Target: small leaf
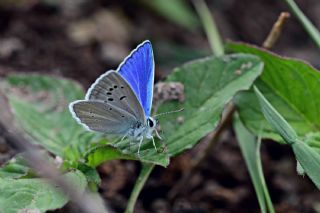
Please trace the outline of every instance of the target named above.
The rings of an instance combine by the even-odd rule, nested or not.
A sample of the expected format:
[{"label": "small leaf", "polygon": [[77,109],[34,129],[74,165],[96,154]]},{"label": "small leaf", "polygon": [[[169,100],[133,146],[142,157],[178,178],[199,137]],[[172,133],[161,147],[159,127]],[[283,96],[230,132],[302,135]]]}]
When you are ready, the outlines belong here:
[{"label": "small leaf", "polygon": [[305,143],[301,141],[298,141],[292,145],[293,150],[295,154],[296,158],[300,164],[303,170],[310,178],[315,184],[319,190],[320,188],[320,172],[319,174],[320,168],[320,154],[318,153],[313,149]]},{"label": "small leaf", "polygon": [[93,168],[88,166],[85,164],[80,164],[79,163],[78,168],[86,177],[87,181],[89,184],[92,183],[98,185],[101,183],[101,179],[96,169]]},{"label": "small leaf", "polygon": [[287,143],[291,144],[295,143],[298,139],[298,137],[296,133],[288,123],[284,119],[273,107],[260,92],[257,87],[254,86],[254,90],[259,100],[262,111],[264,115],[267,120],[278,133],[284,138]]},{"label": "small leaf", "polygon": [[260,138],[256,139],[252,133],[248,131],[240,120],[238,114],[235,114],[234,121],[234,125],[236,133],[237,138],[239,143],[242,154],[243,155],[252,181],[256,192],[260,207],[261,212],[267,212],[267,208],[270,213],[275,212],[268,189],[266,183],[263,172],[261,160],[260,149],[261,142]]},{"label": "small leaf", "polygon": [[0,168],[0,178],[20,178],[25,176],[28,175],[29,171],[29,169],[21,156],[16,156],[16,157],[7,162],[7,163]]},{"label": "small leaf", "polygon": [[[145,139],[141,146],[140,152],[140,156],[138,156],[138,143],[130,145],[129,140],[125,140],[120,143],[116,143],[111,146],[109,145],[104,145],[95,147],[90,150],[85,157],[87,164],[92,167],[95,167],[106,161],[111,160],[118,159],[133,160],[137,160],[146,163],[152,163],[157,165],[166,166],[169,164],[169,160],[167,152],[160,152],[160,150],[156,151],[153,146],[151,141]],[[157,140],[156,145],[161,150],[161,144]]]},{"label": "small leaf", "polygon": [[94,167],[96,167],[102,163],[109,160],[122,159],[132,160],[136,159],[136,158],[126,155],[123,154],[118,150],[110,146],[99,146],[101,147],[92,148],[94,149],[90,150],[86,156],[86,162],[89,166]]},{"label": "small leaf", "polygon": [[[16,180],[12,179],[0,179],[0,212],[5,213],[15,213],[27,209],[36,209],[40,212],[44,212],[48,210],[52,210],[60,208],[66,204],[68,200],[68,198],[64,192],[59,188],[51,185],[44,179],[35,178],[33,179],[20,179]],[[68,183],[72,184],[73,186],[77,187],[78,190],[83,192],[86,186],[86,180],[84,175],[78,171],[70,172],[64,175]]]},{"label": "small leaf", "polygon": [[[285,58],[264,50],[244,44],[236,43],[229,43],[225,48],[237,52],[253,54],[259,56],[264,63],[264,71],[255,84],[268,100],[294,129],[298,136],[304,137],[307,133],[320,131],[320,90],[318,89],[320,78],[320,72],[308,64],[300,60]],[[280,139],[279,135],[266,121],[260,109],[260,105],[252,89],[251,91],[242,92],[236,96],[235,100],[241,119],[248,128],[257,135],[261,131],[260,127],[262,127],[262,136],[278,140]]]},{"label": "small leaf", "polygon": [[[304,137],[303,142],[305,143],[320,155],[320,132],[315,132],[317,133],[312,133],[308,134]],[[305,175],[305,171],[304,170],[299,162],[297,162],[297,173],[300,175]]]},{"label": "small leaf", "polygon": [[150,163],[166,167],[169,163],[169,156],[162,146],[163,145],[159,140],[155,138],[155,146],[157,147],[157,151],[154,147],[151,139],[147,139],[145,138],[142,142],[140,150],[140,154],[138,156],[139,141],[131,141],[128,139],[124,140],[121,142],[110,142],[117,150],[112,151],[111,147],[105,148],[107,147],[102,147],[102,153],[109,153],[104,157],[108,160],[116,158],[117,159],[123,159],[138,160],[145,163]]},{"label": "small leaf", "polygon": [[160,124],[164,134],[164,140],[168,147],[169,154],[173,156],[187,149],[191,148],[203,137],[215,128],[218,124],[225,104],[231,100],[238,91],[249,89],[253,82],[261,73],[263,65],[259,59],[251,55],[243,54],[235,54],[218,57],[212,57],[194,61],[176,69],[168,78],[168,81],[179,82],[184,85],[185,99],[184,103],[170,102],[164,104],[159,107],[159,112],[166,112],[184,108],[184,112],[169,114],[160,118]]},{"label": "small leaf", "polygon": [[306,143],[320,154],[320,132],[314,132],[307,134],[303,139]]},{"label": "small leaf", "polygon": [[257,159],[257,151],[261,150],[257,150],[258,146],[256,138],[246,129],[240,120],[237,115],[234,120],[234,126],[236,134],[240,147],[243,156],[247,167],[256,192],[261,211],[262,212],[267,212],[265,197],[263,188],[263,184],[261,178],[265,178],[260,176],[258,163],[261,159]]},{"label": "small leaf", "polygon": [[295,132],[292,128],[284,119],[281,114],[278,113],[275,109],[261,93],[256,87],[255,91],[260,101],[261,107],[265,117],[269,122],[272,127],[279,132],[279,133],[283,138],[292,148],[296,157],[302,168],[319,189],[320,189],[320,172],[319,174],[320,166],[320,154],[311,147],[306,143],[302,141],[297,137]]}]

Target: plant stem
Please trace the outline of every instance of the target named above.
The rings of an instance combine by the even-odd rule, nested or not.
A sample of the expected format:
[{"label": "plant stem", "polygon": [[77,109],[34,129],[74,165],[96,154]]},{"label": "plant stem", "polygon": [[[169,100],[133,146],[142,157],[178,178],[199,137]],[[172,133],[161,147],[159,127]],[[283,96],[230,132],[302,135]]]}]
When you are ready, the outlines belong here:
[{"label": "plant stem", "polygon": [[272,28],[264,42],[262,46],[267,49],[271,49],[274,45],[281,33],[283,26],[285,22],[290,16],[290,14],[286,12],[282,12],[278,18],[278,19],[274,24]]},{"label": "plant stem", "polygon": [[294,1],[295,0],[285,0],[285,1],[293,12],[297,17],[305,29],[309,34],[319,48],[320,48],[320,34],[316,27],[312,24],[310,20],[306,17]]},{"label": "plant stem", "polygon": [[153,164],[147,164],[143,163],[142,166],[141,171],[130,196],[125,213],[133,213],[134,207],[138,197],[145,183],[149,176],[155,165]]},{"label": "plant stem", "polygon": [[219,56],[224,55],[224,46],[222,41],[216,24],[213,16],[212,16],[210,11],[206,4],[203,0],[194,0],[192,1],[198,14],[200,18],[205,31],[210,44],[212,50],[215,56]]},{"label": "plant stem", "polygon": [[265,199],[266,203],[267,206],[270,213],[275,213],[275,212],[271,198],[266,184],[263,172],[261,160],[260,148],[261,146],[261,138],[259,137],[257,141],[256,157],[257,161],[257,167],[260,178],[261,183]]}]

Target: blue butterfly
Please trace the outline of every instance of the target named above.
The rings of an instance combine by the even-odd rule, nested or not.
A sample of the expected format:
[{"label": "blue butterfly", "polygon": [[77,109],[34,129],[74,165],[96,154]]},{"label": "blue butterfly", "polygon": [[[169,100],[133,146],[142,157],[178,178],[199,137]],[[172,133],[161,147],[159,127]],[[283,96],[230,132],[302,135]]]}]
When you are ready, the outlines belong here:
[{"label": "blue butterfly", "polygon": [[131,53],[119,66],[116,71],[112,70],[108,71],[100,76],[92,85],[87,92],[84,100],[80,100],[70,103],[69,109],[75,119],[89,131],[94,131],[116,136],[122,136],[121,141],[127,137],[129,140],[139,142],[138,155],[140,154],[140,148],[144,138],[148,139],[152,139],[153,145],[157,151],[153,136],[154,131],[159,139],[161,139],[156,129],[157,123],[155,119],[150,116],[153,96],[154,72],[154,60],[152,47],[150,41],[146,40],[135,48]]}]

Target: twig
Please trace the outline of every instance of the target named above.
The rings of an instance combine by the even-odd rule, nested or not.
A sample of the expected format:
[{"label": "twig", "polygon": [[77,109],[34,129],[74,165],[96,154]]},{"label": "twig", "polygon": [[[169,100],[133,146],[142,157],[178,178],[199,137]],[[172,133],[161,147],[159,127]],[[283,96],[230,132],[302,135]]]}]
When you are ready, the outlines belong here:
[{"label": "twig", "polygon": [[287,12],[282,12],[279,16],[277,20],[274,24],[272,28],[264,42],[262,46],[267,49],[271,49],[272,45],[273,47],[276,41],[277,41],[280,34],[282,30],[283,26],[285,22],[290,16],[291,15]]},{"label": "twig", "polygon": [[7,100],[5,96],[0,92],[0,132],[6,140],[10,143],[21,152],[25,152],[24,157],[30,167],[34,169],[38,174],[44,178],[48,179],[51,183],[60,187],[69,197],[76,205],[78,205],[83,213],[104,213],[107,211],[101,208],[101,204],[97,202],[87,193],[82,193],[78,190],[66,182],[62,177],[60,173],[53,164],[48,162],[39,151],[35,147],[35,145],[30,143],[18,129],[15,125],[12,113]]}]

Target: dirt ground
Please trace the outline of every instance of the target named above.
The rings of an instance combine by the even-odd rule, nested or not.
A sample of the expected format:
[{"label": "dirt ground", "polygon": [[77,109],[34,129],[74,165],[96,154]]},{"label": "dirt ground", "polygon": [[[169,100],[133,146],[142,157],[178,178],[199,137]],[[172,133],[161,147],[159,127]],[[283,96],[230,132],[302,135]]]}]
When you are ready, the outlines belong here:
[{"label": "dirt ground", "polygon": [[[200,28],[192,31],[165,18],[139,1],[102,1],[76,0],[72,1],[62,0],[53,1],[47,0],[22,0],[16,1],[0,0],[0,76],[5,76],[11,72],[34,72],[62,76],[77,80],[86,88],[102,73],[108,69],[115,68],[135,45],[146,39],[150,39],[154,46],[156,66],[156,81],[162,80],[175,67],[189,60],[205,56],[210,54],[210,48],[204,34]],[[201,144],[179,156],[171,160],[170,166],[166,169],[158,167],[153,171],[140,196],[136,208],[136,212],[222,212],[260,212],[256,196],[232,129],[228,129],[201,166],[192,175],[188,182],[188,187],[181,189],[172,197],[172,189],[181,180],[182,174],[190,168],[190,162],[201,150]],[[290,148],[271,141],[264,141],[262,148],[263,167],[266,179],[276,211],[281,213],[294,212],[320,212],[320,193],[307,178],[296,175],[296,163]],[[242,41],[258,45],[262,43],[280,12],[288,10],[283,1],[275,0],[226,0],[207,1],[216,19],[223,38]],[[132,188],[141,167],[137,162],[119,161],[111,161],[100,166],[99,171],[102,181],[99,191],[114,212],[123,212]],[[316,67],[320,67],[318,50],[295,18],[291,17],[273,51],[283,55],[307,60]],[[320,2],[315,0],[296,1],[316,25],[320,27],[319,13],[320,9]],[[0,164],[11,157],[16,152],[6,141],[0,140]],[[62,209],[54,212],[70,212],[72,208],[68,205]]]}]

